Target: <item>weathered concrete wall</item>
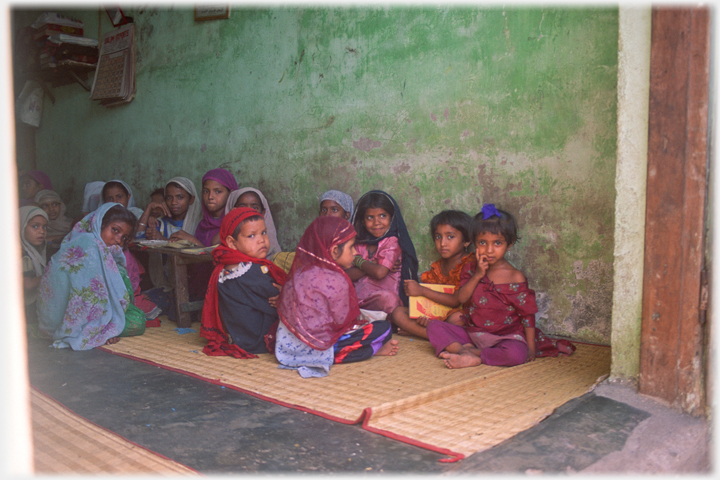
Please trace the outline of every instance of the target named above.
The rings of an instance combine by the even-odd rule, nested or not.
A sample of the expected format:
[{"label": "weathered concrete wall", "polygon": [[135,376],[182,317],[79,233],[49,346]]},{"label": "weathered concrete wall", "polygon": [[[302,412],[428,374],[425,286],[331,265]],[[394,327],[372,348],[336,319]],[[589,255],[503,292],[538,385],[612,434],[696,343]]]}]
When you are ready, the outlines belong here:
[{"label": "weathered concrete wall", "polygon": [[612,376],[618,379],[633,379],[639,374],[644,254],[645,242],[645,229],[647,168],[651,22],[651,6],[620,7],[619,15],[618,122],[618,145],[616,183],[615,230],[615,246],[612,346]]},{"label": "weathered concrete wall", "polygon": [[[431,216],[443,209],[456,208],[475,214],[484,202],[492,202],[518,216],[522,239],[511,251],[510,260],[525,272],[541,299],[540,325],[546,332],[610,344],[615,194],[618,10],[603,8],[495,8],[233,8],[230,19],[195,23],[191,8],[124,8],[137,25],[137,95],[132,104],[112,109],[99,108],[77,84],[56,89],[57,104],[47,104],[37,138],[38,167],[47,170],[72,208],[79,209],[83,185],[90,180],[121,178],[131,184],[140,200],[173,175],[185,175],[198,182],[205,171],[221,165],[233,171],[241,185],[258,187],[267,195],[279,229],[280,245],[291,250],[317,211],[317,197],[326,189],[337,188],[357,197],[371,188],[385,189],[399,201],[424,268],[436,257],[426,229]],[[95,10],[64,12],[85,20],[88,37],[98,30],[98,17],[108,31],[107,17]]]}]

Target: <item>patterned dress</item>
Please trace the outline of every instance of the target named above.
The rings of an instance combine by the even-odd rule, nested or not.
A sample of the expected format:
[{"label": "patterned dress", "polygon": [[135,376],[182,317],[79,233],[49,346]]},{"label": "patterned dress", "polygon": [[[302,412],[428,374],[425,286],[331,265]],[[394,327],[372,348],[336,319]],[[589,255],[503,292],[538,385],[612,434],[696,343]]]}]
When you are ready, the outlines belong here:
[{"label": "patterned dress", "polygon": [[101,238],[102,219],[110,208],[120,204],[106,203],[77,223],[73,229],[64,240],[59,251],[53,256],[41,281],[38,302],[38,318],[40,331],[53,338],[55,348],[71,348],[75,350],[87,350],[104,344],[108,339],[119,336],[139,335],[145,331],[145,316],[133,303],[132,289],[125,267],[125,257],[120,246],[107,246]]},{"label": "patterned dress", "polygon": [[[463,317],[467,329],[471,336],[480,336],[488,334],[501,338],[512,338],[526,343],[525,334],[525,328],[535,328],[535,314],[537,310],[535,299],[535,292],[529,288],[527,282],[495,285],[485,276],[481,280],[472,295],[468,306],[464,311]],[[472,274],[463,277],[460,286],[464,285]],[[474,272],[474,266],[471,267]]]},{"label": "patterned dress", "polygon": [[[428,338],[438,354],[452,343],[457,342],[461,344],[472,343],[483,351],[483,355],[491,358],[495,356],[492,352],[493,348],[501,347],[507,349],[491,360],[500,363],[488,363],[484,357],[482,362],[491,365],[516,365],[525,361],[521,352],[507,350],[509,342],[520,342],[527,345],[525,328],[535,329],[535,343],[536,357],[555,356],[560,354],[569,355],[577,348],[566,339],[552,339],[544,335],[535,325],[535,315],[538,311],[536,303],[534,290],[530,289],[527,282],[495,285],[485,275],[478,284],[464,310],[463,319],[466,326],[460,327],[433,320],[428,325]],[[460,287],[466,284],[472,276],[477,266],[475,262],[469,262],[462,268]],[[514,358],[506,358],[507,354]]]},{"label": "patterned dress", "polygon": [[[484,276],[477,285],[463,313],[464,326],[459,326],[436,320],[429,322],[427,330],[429,340],[438,355],[449,346],[456,343],[462,345],[473,344],[481,350],[480,355],[483,364],[497,366],[512,366],[524,363],[527,358],[528,349],[524,328],[534,328],[536,308],[534,291],[528,288],[528,282],[496,285]],[[460,288],[466,284],[472,276],[477,265],[475,262],[468,262],[461,272]]]}]

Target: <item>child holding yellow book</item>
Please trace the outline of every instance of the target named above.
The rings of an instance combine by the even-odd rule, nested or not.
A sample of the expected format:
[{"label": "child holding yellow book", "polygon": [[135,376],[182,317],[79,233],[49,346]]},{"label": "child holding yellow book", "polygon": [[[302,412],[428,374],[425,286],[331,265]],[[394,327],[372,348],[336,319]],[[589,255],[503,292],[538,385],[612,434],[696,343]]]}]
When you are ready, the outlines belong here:
[{"label": "child holding yellow book", "polygon": [[[414,315],[414,307],[410,314],[418,324],[425,327],[431,319],[447,321],[456,325],[463,325],[460,317],[461,307],[457,294],[461,270],[466,263],[474,260],[474,255],[466,253],[471,241],[471,234],[472,218],[464,212],[456,210],[445,210],[434,216],[430,223],[430,232],[434,241],[436,249],[441,258],[432,263],[429,270],[421,274],[421,283],[411,280],[405,280],[404,287],[406,294],[411,297],[423,297],[435,304],[448,307],[447,309],[433,309],[446,311],[440,316],[432,316],[432,312],[428,310],[427,302],[420,301],[416,298],[410,298],[411,307],[420,305],[419,315]],[[447,286],[451,288],[436,288],[421,284],[431,284]],[[427,315],[422,314],[423,308],[427,311]]]}]

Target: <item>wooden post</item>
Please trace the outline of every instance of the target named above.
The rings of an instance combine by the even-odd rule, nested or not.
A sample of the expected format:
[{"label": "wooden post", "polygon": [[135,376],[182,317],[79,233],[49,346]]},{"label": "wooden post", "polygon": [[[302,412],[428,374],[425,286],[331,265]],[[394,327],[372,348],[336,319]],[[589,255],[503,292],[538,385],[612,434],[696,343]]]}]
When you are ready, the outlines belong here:
[{"label": "wooden post", "polygon": [[646,236],[639,391],[666,400],[670,405],[692,414],[703,414],[706,403],[704,376],[707,365],[703,348],[705,328],[701,305],[707,193],[709,81],[710,67],[710,12],[708,7],[691,7],[685,8],[659,7],[653,9],[650,79]]}]

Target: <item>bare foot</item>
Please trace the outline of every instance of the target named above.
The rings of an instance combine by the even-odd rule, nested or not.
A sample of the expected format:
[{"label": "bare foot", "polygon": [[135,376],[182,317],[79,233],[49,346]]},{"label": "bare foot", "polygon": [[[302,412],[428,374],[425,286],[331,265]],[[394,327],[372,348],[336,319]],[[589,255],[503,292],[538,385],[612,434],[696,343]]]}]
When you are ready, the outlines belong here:
[{"label": "bare foot", "polygon": [[439,357],[444,359],[444,362],[447,367],[451,369],[456,368],[462,368],[476,366],[480,365],[482,363],[481,358],[470,353],[464,352],[457,354],[446,352],[441,352]]},{"label": "bare foot", "polygon": [[398,340],[391,339],[382,346],[374,355],[387,356],[392,356],[396,355],[399,349],[399,344]]},{"label": "bare foot", "polygon": [[106,342],[106,345],[110,345],[119,342],[120,338],[118,337],[111,337],[113,338],[109,338]]},{"label": "bare foot", "polygon": [[403,330],[399,328],[398,327],[397,334],[397,335],[406,336],[412,336],[412,334]]}]

